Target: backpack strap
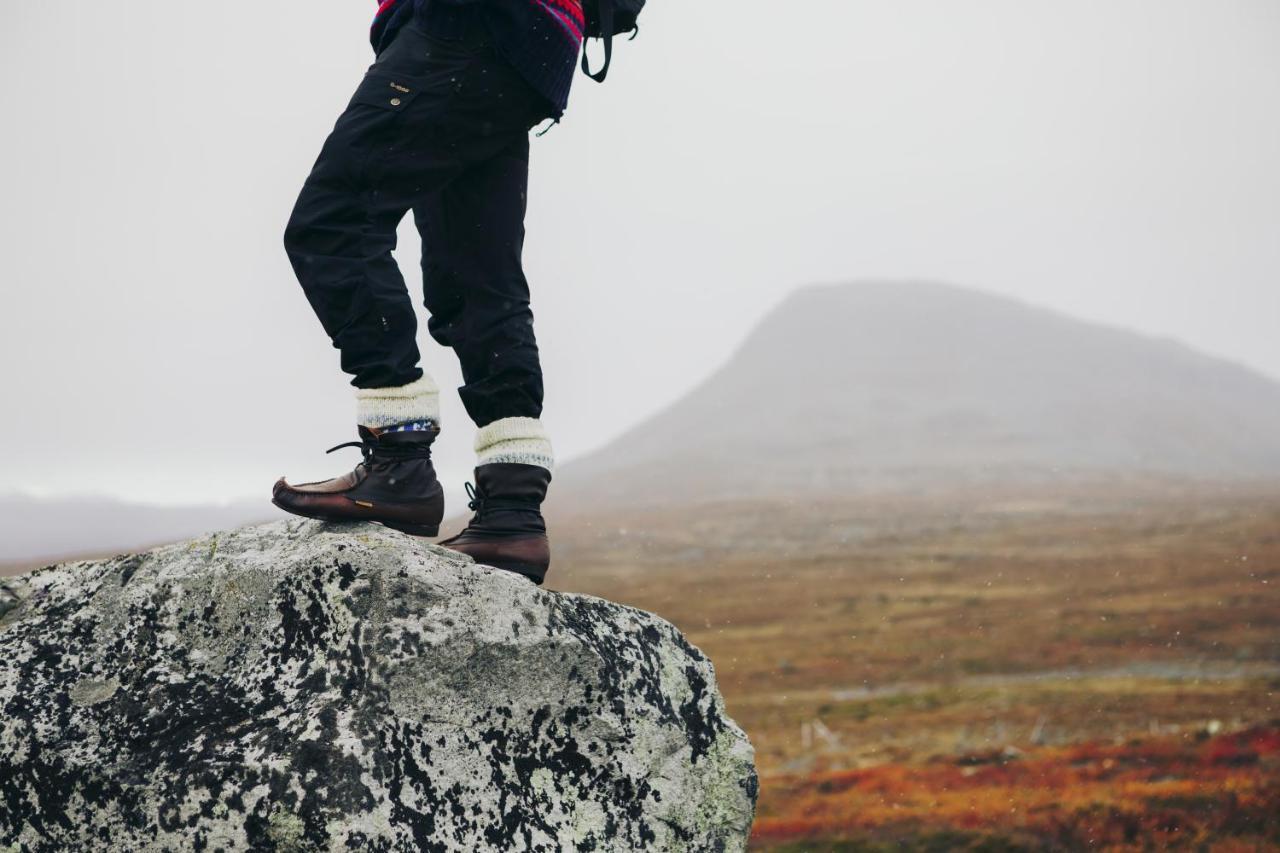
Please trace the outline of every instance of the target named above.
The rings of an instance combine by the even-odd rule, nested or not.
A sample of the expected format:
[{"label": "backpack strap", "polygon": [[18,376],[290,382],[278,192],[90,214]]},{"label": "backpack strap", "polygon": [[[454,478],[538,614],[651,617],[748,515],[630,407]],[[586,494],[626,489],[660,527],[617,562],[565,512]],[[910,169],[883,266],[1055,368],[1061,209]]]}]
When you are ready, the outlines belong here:
[{"label": "backpack strap", "polygon": [[612,44],[614,29],[614,7],[613,0],[598,0],[600,26],[604,48],[604,62],[600,69],[593,74],[590,69],[586,48],[586,42],[584,38],[582,61],[582,69],[585,74],[597,82],[604,82],[611,62]]}]

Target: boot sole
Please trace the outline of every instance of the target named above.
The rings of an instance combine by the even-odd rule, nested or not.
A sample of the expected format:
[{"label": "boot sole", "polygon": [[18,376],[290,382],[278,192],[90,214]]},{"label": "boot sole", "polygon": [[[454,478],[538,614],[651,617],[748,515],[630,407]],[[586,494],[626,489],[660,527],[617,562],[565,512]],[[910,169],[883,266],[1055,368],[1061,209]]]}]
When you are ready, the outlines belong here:
[{"label": "boot sole", "polygon": [[536,585],[542,585],[548,570],[546,567],[540,567],[526,564],[510,563],[497,564],[493,563],[477,562],[476,565],[513,573],[525,577]]},{"label": "boot sole", "polygon": [[375,522],[387,527],[412,535],[426,537],[436,537],[439,533],[439,525],[418,525],[414,524],[385,521]]},{"label": "boot sole", "polygon": [[276,507],[290,514],[315,520],[334,522],[365,522],[378,524],[411,535],[426,537],[436,537],[439,532],[439,525],[423,525],[404,522],[385,521],[376,519],[326,515],[303,512],[291,507],[286,507],[273,498],[271,502]]}]

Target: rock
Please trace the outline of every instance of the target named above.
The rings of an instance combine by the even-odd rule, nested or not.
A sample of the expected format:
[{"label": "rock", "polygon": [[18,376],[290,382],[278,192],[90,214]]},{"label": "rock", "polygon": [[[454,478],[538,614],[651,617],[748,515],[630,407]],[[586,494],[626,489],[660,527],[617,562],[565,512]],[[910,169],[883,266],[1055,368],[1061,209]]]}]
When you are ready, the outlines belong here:
[{"label": "rock", "polygon": [[743,850],[757,796],[752,747],[726,714],[710,662],[670,624],[652,615],[592,597],[543,591],[517,576],[476,565],[460,555],[375,526],[290,520],[229,532],[136,555],[53,566],[4,583],[0,599],[0,849],[44,850],[461,850]]}]

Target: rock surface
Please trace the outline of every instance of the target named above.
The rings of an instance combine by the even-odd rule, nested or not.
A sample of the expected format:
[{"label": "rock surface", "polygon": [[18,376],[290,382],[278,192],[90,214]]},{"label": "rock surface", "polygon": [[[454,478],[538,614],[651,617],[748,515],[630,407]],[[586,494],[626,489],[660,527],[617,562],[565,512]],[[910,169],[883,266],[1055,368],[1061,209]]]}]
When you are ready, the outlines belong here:
[{"label": "rock surface", "polygon": [[249,528],[112,560],[63,564],[7,581],[0,589],[0,849],[21,850],[691,850],[742,850],[749,831],[757,792],[752,750],[743,732],[725,715],[710,662],[666,621],[601,599],[541,590],[519,577],[472,564],[469,559],[382,528],[291,520]]}]

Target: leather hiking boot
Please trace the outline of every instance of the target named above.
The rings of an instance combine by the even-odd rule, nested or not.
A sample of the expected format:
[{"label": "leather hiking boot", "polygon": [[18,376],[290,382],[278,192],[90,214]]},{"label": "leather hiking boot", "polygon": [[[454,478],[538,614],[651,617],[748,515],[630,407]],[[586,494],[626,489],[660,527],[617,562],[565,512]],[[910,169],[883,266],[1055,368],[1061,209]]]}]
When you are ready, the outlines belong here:
[{"label": "leather hiking boot", "polygon": [[468,484],[469,508],[476,513],[462,532],[436,544],[471,556],[478,563],[524,575],[539,585],[543,582],[550,563],[550,549],[544,520],[540,510],[551,478],[551,472],[542,466],[517,463],[488,463],[474,468],[476,485]]},{"label": "leather hiking boot", "polygon": [[436,536],[444,513],[444,496],[430,457],[430,449],[439,429],[382,433],[360,426],[361,441],[345,443],[330,449],[328,453],[347,447],[359,447],[365,459],[353,470],[331,480],[290,486],[283,477],[274,485],[272,503],[287,512],[311,518],[334,521],[371,521],[407,533],[420,536]]}]

